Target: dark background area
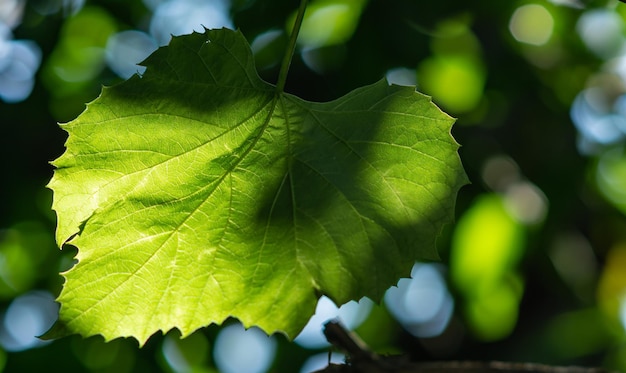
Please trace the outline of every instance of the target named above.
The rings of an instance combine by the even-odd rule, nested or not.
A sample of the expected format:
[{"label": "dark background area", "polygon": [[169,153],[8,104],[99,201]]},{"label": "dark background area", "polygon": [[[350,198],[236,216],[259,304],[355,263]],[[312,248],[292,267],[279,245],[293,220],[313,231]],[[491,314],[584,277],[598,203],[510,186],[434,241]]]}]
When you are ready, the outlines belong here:
[{"label": "dark background area", "polygon": [[[462,188],[457,203],[457,223],[482,227],[469,236],[455,226],[446,228],[439,241],[442,261],[438,268],[454,301],[454,312],[438,335],[417,336],[384,305],[375,305],[368,318],[356,329],[373,348],[382,352],[405,353],[418,360],[499,360],[602,366],[626,372],[626,156],[623,150],[626,128],[622,97],[626,97],[626,63],[624,58],[626,6],[616,1],[463,1],[366,0],[352,31],[339,42],[302,47],[295,55],[285,90],[308,100],[321,101],[335,99],[355,88],[375,82],[397,68],[457,121],[452,134],[462,146],[459,153],[472,184]],[[52,192],[45,187],[54,172],[50,162],[64,152],[65,134],[56,123],[73,120],[99,93],[101,85],[111,85],[123,80],[104,57],[110,35],[126,30],[148,31],[156,10],[140,0],[15,1],[21,9],[6,40],[26,40],[36,43],[42,57],[33,75],[33,92],[19,100],[8,100],[0,94],[0,160],[3,174],[0,192],[0,307],[4,324],[0,329],[0,367],[9,372],[56,370],[81,372],[180,371],[167,358],[165,336],[155,335],[142,350],[131,340],[117,340],[106,345],[101,339],[73,336],[42,345],[16,348],[5,339],[8,310],[19,297],[30,294],[58,295],[63,281],[58,272],[69,268],[74,253],[70,247],[60,252],[54,242],[55,215],[50,209]],[[233,0],[227,10],[234,26],[240,29],[250,42],[269,30],[283,31],[298,1]],[[491,283],[500,295],[475,291],[461,280],[472,272],[460,258],[468,246],[479,252],[485,240],[501,248],[510,258],[499,264],[486,255],[482,262],[495,273]],[[179,348],[189,359],[188,371],[211,372],[217,369],[212,349],[220,328],[213,325],[195,333],[202,336]],[[327,349],[307,349],[278,336],[271,372],[297,371],[307,357]],[[259,74],[269,82],[275,82],[283,45],[280,37],[259,56]],[[10,74],[0,55],[0,90]],[[549,32],[546,40],[522,38],[536,30]],[[345,5],[346,1],[312,1],[310,6]],[[606,31],[592,37],[584,22]],[[504,208],[490,210],[484,202],[488,197]],[[502,224],[519,233],[501,236]],[[97,15],[83,19],[84,12],[96,9]],[[520,9],[536,11],[545,10],[522,17]],[[541,14],[551,17],[554,25],[547,25]],[[101,51],[82,55],[82,48]],[[515,13],[524,21],[514,25]],[[62,68],[76,75],[58,73]],[[494,320],[485,326],[484,317]]]}]

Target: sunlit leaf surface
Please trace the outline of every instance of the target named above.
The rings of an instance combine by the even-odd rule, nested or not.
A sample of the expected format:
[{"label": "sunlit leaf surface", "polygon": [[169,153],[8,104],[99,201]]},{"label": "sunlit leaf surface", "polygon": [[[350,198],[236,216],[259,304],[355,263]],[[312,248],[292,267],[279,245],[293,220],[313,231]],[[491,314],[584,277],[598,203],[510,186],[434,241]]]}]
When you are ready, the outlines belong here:
[{"label": "sunlit leaf surface", "polygon": [[240,33],[223,29],[177,37],[146,60],[147,72],[115,87],[106,89],[76,120],[62,126],[69,133],[66,152],[53,163],[57,168],[50,185],[54,192],[53,207],[58,214],[57,243],[78,246],[78,264],[64,274],[66,281],[60,297],[60,330],[87,335],[101,334],[107,339],[130,335],[143,344],[152,333],[178,328],[184,336],[203,326],[236,316],[246,326],[256,325],[270,333],[279,331],[293,338],[313,313],[317,299],[324,293],[339,304],[366,296],[376,300],[402,276],[408,276],[415,259],[436,259],[435,239],[443,224],[451,222],[457,190],[466,180],[450,130],[453,119],[440,111],[428,98],[409,87],[390,86],[384,81],[356,90],[333,102],[314,103],[280,92],[257,76],[250,48]]}]

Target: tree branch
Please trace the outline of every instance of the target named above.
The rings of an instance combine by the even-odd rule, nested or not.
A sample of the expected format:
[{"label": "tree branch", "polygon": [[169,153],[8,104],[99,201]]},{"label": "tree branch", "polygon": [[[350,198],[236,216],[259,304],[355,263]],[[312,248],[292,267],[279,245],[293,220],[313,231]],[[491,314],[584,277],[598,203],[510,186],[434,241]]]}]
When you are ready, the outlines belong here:
[{"label": "tree branch", "polygon": [[347,330],[338,321],[330,321],[325,324],[324,333],[329,343],[346,353],[348,357],[347,364],[343,365],[332,365],[316,373],[447,373],[586,373],[608,373],[608,371],[601,368],[596,368],[552,366],[540,364],[501,362],[497,361],[487,362],[468,362],[454,361],[432,362],[411,362],[406,356],[381,356],[371,351],[363,341],[355,334]]}]

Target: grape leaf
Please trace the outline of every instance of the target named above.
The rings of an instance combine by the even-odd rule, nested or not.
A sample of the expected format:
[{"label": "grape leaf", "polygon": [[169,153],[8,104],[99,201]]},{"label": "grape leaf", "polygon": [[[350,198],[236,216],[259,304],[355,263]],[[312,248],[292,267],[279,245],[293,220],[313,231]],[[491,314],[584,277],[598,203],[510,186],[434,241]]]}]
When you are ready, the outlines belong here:
[{"label": "grape leaf", "polygon": [[366,296],[376,300],[402,276],[408,276],[415,259],[436,259],[435,240],[443,225],[452,220],[456,194],[466,180],[450,130],[454,120],[412,87],[392,86],[384,80],[355,90],[334,102],[312,103],[278,90],[258,77],[250,48],[241,33],[224,29],[177,37],[144,61],[146,73],[104,91],[77,119],[61,126],[69,134],[65,153],[52,163],[56,168],[49,186],[54,192],[53,206],[58,218],[56,238],[59,245],[70,244],[78,247],[77,264],[63,275],[66,281],[58,300],[61,304],[58,331],[115,338],[133,336],[142,346],[152,333],[178,328],[184,337],[199,328],[235,316],[246,326],[256,325],[269,333],[280,332],[294,338],[314,312],[317,300],[323,293],[339,304]]}]

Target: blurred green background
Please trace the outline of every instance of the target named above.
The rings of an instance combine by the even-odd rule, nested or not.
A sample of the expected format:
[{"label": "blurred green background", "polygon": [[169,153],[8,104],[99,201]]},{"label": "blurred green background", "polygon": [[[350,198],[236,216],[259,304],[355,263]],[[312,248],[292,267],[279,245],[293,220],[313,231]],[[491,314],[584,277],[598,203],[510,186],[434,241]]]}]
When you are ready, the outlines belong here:
[{"label": "blurred green background", "polygon": [[261,77],[274,83],[298,0],[0,0],[0,163],[0,370],[8,372],[44,371],[89,372],[310,372],[326,365],[329,350],[321,335],[321,322],[338,315],[375,350],[386,353],[405,353],[418,360],[499,360],[601,366],[626,372],[626,5],[614,0],[489,0],[477,1],[359,0],[311,0],[285,90],[311,100],[326,101],[384,77],[397,84],[415,85],[458,120],[453,130],[471,185],[462,188],[457,205],[457,223],[443,232],[440,242],[441,263],[416,263],[410,279],[404,279],[388,291],[381,305],[365,300],[338,308],[325,298],[321,300],[315,317],[294,344],[279,336],[267,337],[254,328],[245,332],[234,319],[224,327],[210,326],[181,341],[175,332],[154,336],[141,351],[135,341],[72,337],[45,343],[35,338],[54,322],[58,306],[53,302],[63,283],[59,272],[72,266],[73,249],[58,250],[54,242],[55,214],[50,210],[51,192],[45,188],[54,170],[48,163],[63,152],[65,135],[56,123],[72,120],[98,95],[102,85],[112,85],[142,70],[136,64],[173,36],[218,27],[240,28],[251,44]]}]

